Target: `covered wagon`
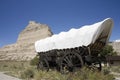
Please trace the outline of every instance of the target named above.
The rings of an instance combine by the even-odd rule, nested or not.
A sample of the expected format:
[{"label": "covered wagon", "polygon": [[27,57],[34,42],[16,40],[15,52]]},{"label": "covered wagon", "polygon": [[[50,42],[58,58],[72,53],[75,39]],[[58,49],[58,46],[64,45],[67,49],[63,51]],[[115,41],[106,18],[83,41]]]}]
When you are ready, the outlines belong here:
[{"label": "covered wagon", "polygon": [[38,52],[39,57],[39,61],[38,68],[43,70],[44,69],[48,70],[51,68],[55,68],[60,71],[62,72],[67,71],[74,71],[80,68],[85,65],[90,66],[88,67],[93,67],[98,69],[101,70],[101,60],[99,59],[100,51],[108,42],[110,37],[111,31],[113,26],[113,22],[111,18],[108,18],[102,21],[91,25],[87,25],[80,28],[76,29],[73,28],[66,32],[62,32],[58,34],[56,34],[50,37],[40,40],[36,41],[35,43],[35,47],[37,54]]}]

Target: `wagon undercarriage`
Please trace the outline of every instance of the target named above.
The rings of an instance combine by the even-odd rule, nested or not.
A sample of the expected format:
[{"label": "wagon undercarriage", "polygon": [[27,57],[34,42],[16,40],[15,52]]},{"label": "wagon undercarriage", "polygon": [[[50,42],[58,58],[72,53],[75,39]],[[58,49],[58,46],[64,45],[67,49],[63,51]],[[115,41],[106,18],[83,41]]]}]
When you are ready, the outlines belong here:
[{"label": "wagon undercarriage", "polygon": [[90,68],[93,69],[97,69],[101,70],[101,63],[99,59],[97,54],[96,53],[93,55],[90,54],[92,53],[88,50],[91,48],[84,46],[81,47],[69,49],[58,50],[54,50],[46,52],[39,53],[40,61],[39,59],[38,69],[45,70],[49,71],[47,70],[52,69],[56,69],[62,73],[71,72],[73,72],[77,70],[78,69],[79,69],[85,65]]}]

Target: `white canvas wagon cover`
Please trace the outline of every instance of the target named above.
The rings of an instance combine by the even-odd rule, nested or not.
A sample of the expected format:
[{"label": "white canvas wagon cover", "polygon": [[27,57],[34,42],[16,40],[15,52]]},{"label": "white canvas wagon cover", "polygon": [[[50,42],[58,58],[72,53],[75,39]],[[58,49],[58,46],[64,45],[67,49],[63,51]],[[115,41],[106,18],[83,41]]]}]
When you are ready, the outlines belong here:
[{"label": "white canvas wagon cover", "polygon": [[94,43],[102,34],[102,36],[106,36],[107,34],[107,36],[104,41],[104,43],[107,43],[109,39],[111,32],[111,30],[113,26],[113,22],[111,18],[108,18],[100,22],[90,25],[86,25],[78,29],[74,29],[74,28],[71,29],[67,32],[62,32],[58,34],[56,34],[50,37],[40,40],[36,41],[35,44],[35,48],[36,52],[44,52],[55,49],[60,49],[73,48],[81,46],[87,46],[91,44],[95,44]]}]

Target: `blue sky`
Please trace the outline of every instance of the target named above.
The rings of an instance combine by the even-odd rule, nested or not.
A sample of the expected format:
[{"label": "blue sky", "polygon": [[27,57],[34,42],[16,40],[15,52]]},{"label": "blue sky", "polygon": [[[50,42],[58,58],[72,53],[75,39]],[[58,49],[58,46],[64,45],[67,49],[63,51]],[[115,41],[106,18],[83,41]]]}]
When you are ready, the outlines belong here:
[{"label": "blue sky", "polygon": [[52,32],[56,34],[62,31],[67,31],[73,27],[75,28],[79,28],[81,26],[94,23],[102,20],[106,18],[111,17],[114,21],[114,26],[110,40],[111,41],[118,39],[120,39],[120,0],[0,0],[0,47],[7,44],[11,44],[16,42],[18,35],[27,25],[30,20],[33,20],[38,22],[42,24],[46,24],[51,27]]}]

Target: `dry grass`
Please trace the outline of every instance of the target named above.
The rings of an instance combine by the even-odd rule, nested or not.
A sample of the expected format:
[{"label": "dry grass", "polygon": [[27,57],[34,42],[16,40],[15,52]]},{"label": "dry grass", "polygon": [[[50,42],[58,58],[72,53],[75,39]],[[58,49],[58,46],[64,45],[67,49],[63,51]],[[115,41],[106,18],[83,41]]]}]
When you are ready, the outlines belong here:
[{"label": "dry grass", "polygon": [[86,68],[82,68],[84,69],[80,69],[79,71],[72,73],[66,74],[62,74],[56,71],[51,71],[47,72],[43,71],[36,72],[35,76],[34,77],[35,80],[113,80],[114,79],[113,75],[107,74],[105,76],[103,72],[94,71],[94,72]]},{"label": "dry grass", "polygon": [[0,71],[4,71],[5,72],[9,75],[15,76],[16,77],[21,78],[25,80],[113,80],[113,75],[109,74],[105,74],[102,72],[94,71],[94,72],[86,68],[81,69],[78,71],[74,73],[65,74],[61,74],[61,73],[55,70],[51,70],[47,72],[45,71],[38,71],[35,66],[31,66],[30,67],[29,62],[24,62],[8,61],[2,61],[4,62],[0,62]]},{"label": "dry grass", "polygon": [[29,62],[21,61],[23,62],[17,61],[0,61],[0,70],[1,72],[5,72],[7,74],[12,76],[19,77],[21,72],[24,71],[25,68],[29,67]]}]

